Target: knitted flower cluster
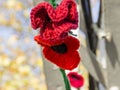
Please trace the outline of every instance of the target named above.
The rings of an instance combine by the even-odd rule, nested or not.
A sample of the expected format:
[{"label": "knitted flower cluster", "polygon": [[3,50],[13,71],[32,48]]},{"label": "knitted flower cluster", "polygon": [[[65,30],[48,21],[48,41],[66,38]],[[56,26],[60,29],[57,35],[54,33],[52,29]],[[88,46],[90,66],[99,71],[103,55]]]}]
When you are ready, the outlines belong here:
[{"label": "knitted flower cluster", "polygon": [[72,29],[76,29],[78,26],[78,13],[76,7],[76,3],[72,0],[64,0],[54,9],[48,2],[44,2],[40,3],[31,10],[30,17],[31,21],[31,25],[33,29],[39,29],[39,35],[35,36],[34,39],[36,42],[42,46],[43,46],[43,53],[46,58],[53,63],[59,66],[60,68],[70,70],[74,69],[78,65],[80,61],[80,57],[77,51],[77,50],[79,47],[79,41],[75,38],[71,36],[68,35],[68,32]]}]

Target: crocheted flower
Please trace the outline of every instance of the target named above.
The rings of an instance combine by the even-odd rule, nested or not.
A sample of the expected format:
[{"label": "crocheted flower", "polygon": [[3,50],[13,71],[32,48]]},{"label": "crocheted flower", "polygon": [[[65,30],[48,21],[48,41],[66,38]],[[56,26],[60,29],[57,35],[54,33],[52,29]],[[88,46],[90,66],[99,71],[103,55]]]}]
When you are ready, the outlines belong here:
[{"label": "crocheted flower", "polygon": [[70,29],[76,29],[78,26],[78,14],[74,0],[63,0],[60,5],[56,7],[56,9],[53,8],[48,2],[44,2],[39,4],[35,7],[32,10],[30,16],[31,20],[31,24],[34,29],[40,28],[40,33],[39,38],[40,44],[45,45],[46,45],[46,42],[48,46],[57,45],[60,41],[61,40],[66,37],[67,37],[68,34],[67,34]]},{"label": "crocheted flower", "polygon": [[71,85],[76,88],[79,88],[83,86],[84,82],[84,78],[82,76],[75,72],[71,72],[67,75]]},{"label": "crocheted flower", "polygon": [[80,57],[77,50],[79,47],[79,41],[75,38],[71,36],[68,36],[67,38],[63,40],[62,44],[55,46],[50,46],[52,47],[45,46],[43,50],[43,53],[46,58],[50,61],[58,66],[63,69],[71,70],[77,67],[80,61]]}]

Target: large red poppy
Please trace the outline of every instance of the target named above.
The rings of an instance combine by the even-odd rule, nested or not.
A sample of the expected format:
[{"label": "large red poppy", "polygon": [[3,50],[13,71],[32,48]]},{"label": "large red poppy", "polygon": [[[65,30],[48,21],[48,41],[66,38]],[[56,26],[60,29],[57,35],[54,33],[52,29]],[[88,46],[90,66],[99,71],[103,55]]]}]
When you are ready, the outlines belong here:
[{"label": "large red poppy", "polygon": [[69,36],[65,39],[64,39],[63,43],[60,45],[49,47],[50,46],[45,46],[43,50],[43,53],[46,58],[50,61],[58,66],[63,69],[71,70],[75,68],[76,68],[80,61],[80,57],[77,50],[79,47],[79,41],[75,38],[71,36]]},{"label": "large red poppy", "polygon": [[84,82],[84,78],[82,76],[75,72],[71,72],[67,75],[71,85],[76,88],[79,88],[83,86]]},{"label": "large red poppy", "polygon": [[44,45],[46,45],[47,42],[47,45],[51,46],[53,45],[57,45],[60,40],[61,40],[66,37],[67,37],[67,34],[70,29],[76,29],[78,26],[78,15],[75,2],[73,1],[75,0],[63,0],[60,5],[56,7],[56,9],[53,8],[48,2],[44,2],[39,4],[35,7],[32,10],[30,16],[31,20],[31,24],[34,29],[40,28],[40,31],[39,40],[43,42],[41,43]]}]

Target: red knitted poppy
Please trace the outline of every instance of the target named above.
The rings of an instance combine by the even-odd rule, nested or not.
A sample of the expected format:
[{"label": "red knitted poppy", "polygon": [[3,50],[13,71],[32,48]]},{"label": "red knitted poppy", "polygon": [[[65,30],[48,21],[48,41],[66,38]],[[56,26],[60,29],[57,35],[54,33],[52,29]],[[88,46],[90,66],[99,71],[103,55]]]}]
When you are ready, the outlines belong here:
[{"label": "red knitted poppy", "polygon": [[84,83],[84,78],[82,76],[75,72],[71,72],[66,76],[68,76],[70,83],[73,87],[78,88],[82,87]]},{"label": "red knitted poppy", "polygon": [[72,29],[76,29],[78,26],[78,15],[75,2],[72,0],[63,0],[60,5],[56,7],[56,9],[53,8],[49,3],[45,2],[39,4],[35,7],[32,10],[30,15],[31,20],[31,24],[34,29],[40,28],[40,33],[39,38],[42,44],[46,45],[46,42],[48,46],[50,46],[58,44],[59,41],[60,43],[60,40],[66,37],[69,30]]},{"label": "red knitted poppy", "polygon": [[[69,36],[65,39],[64,40],[63,44],[66,46],[66,50],[65,47],[63,48],[65,51],[66,52],[62,51],[60,53],[55,51],[53,48],[46,46],[44,47],[43,52],[44,56],[50,61],[58,66],[63,69],[71,70],[75,68],[76,68],[80,61],[80,57],[77,50],[79,47],[79,41],[75,38],[71,36]],[[57,48],[60,50],[60,49],[63,50],[61,48]]]}]

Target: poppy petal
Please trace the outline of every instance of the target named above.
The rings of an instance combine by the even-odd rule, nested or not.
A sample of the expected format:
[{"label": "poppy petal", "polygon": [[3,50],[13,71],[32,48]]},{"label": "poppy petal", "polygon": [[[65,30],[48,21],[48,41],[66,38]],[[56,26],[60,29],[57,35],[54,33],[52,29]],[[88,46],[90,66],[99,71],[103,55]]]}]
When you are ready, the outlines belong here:
[{"label": "poppy petal", "polygon": [[[80,46],[80,43],[79,40],[76,39],[77,39],[71,36],[68,36],[64,38],[61,38],[60,40],[52,40],[52,43],[51,40],[43,39],[40,35],[38,35],[34,37],[34,39],[39,44],[43,46],[54,46],[54,45],[58,45],[63,43],[65,43],[65,42],[68,43],[68,46],[67,46],[68,48],[72,48],[72,50],[77,50],[79,47]],[[72,43],[73,41],[74,43]],[[69,40],[71,40],[69,41]],[[70,42],[71,41],[71,42]]]},{"label": "poppy petal", "polygon": [[39,35],[38,35],[34,37],[34,40],[39,44],[43,46],[51,46],[58,45],[64,42],[64,41],[67,37],[59,39],[60,40],[52,40],[44,39]]}]

